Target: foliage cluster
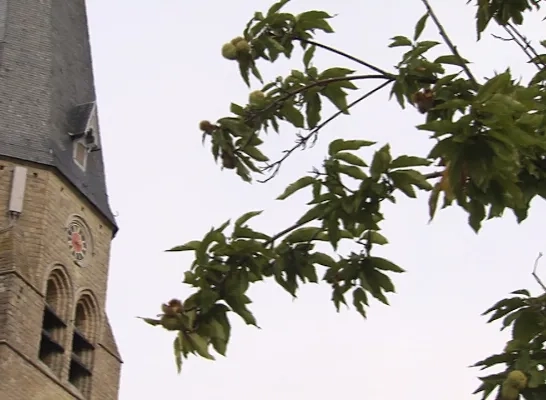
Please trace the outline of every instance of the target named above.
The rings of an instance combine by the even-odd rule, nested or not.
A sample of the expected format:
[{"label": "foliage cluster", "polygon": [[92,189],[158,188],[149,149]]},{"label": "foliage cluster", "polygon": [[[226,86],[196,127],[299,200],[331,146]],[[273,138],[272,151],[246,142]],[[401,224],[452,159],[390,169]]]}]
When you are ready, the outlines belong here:
[{"label": "foliage cluster", "polygon": [[[381,232],[383,202],[394,202],[402,196],[416,198],[419,191],[429,192],[428,204],[431,221],[438,209],[456,206],[467,212],[469,225],[477,233],[485,220],[501,217],[508,208],[520,222],[526,219],[532,199],[546,196],[546,55],[536,50],[546,46],[545,40],[534,46],[519,30],[527,14],[539,12],[541,0],[475,0],[477,41],[492,23],[507,32],[505,40],[518,45],[538,71],[527,83],[514,78],[509,69],[480,82],[472,73],[469,61],[462,57],[428,2],[422,0],[426,12],[417,22],[412,36],[394,36],[389,46],[407,49],[392,72],[315,40],[318,34],[333,34],[330,13],[314,10],[295,15],[284,11],[289,0],[280,0],[263,13],[256,12],[240,36],[222,46],[222,56],[238,66],[242,79],[250,88],[253,77],[262,87],[250,93],[247,105],[231,104],[231,115],[213,122],[201,121],[202,139],[210,142],[213,158],[248,182],[260,177],[263,183],[275,176],[288,156],[314,142],[327,124],[386,87],[403,109],[409,104],[422,113],[425,121],[416,128],[430,133],[430,149],[426,158],[407,155],[392,157],[388,143],[379,144],[366,140],[332,140],[322,166],[289,185],[277,199],[282,200],[307,187],[311,193],[308,209],[295,223],[275,235],[256,231],[248,223],[262,211],[252,211],[209,231],[201,240],[193,240],[168,251],[194,251],[195,258],[183,281],[196,291],[182,302],[176,299],[165,305],[159,319],[144,319],[149,323],[177,332],[174,345],[178,369],[191,353],[213,360],[212,350],[224,356],[230,337],[230,314],[238,314],[247,324],[258,325],[249,307],[248,288],[252,283],[271,278],[294,297],[301,284],[321,281],[331,287],[334,307],[350,304],[364,317],[371,297],[388,304],[388,294],[396,291],[391,277],[405,271],[394,262],[374,255],[374,249],[389,242]],[[512,339],[503,351],[475,364],[482,368],[505,364],[506,371],[484,377],[476,393],[483,392],[484,399],[498,387],[500,399],[546,399],[546,294],[534,297],[526,290],[518,290],[486,311],[491,321],[502,320],[502,328],[512,327]],[[281,123],[287,123],[301,131],[293,147],[273,162],[262,149],[267,131],[279,131]],[[303,68],[265,83],[259,64],[292,57],[299,45],[303,50]],[[319,71],[312,61],[317,51],[333,52],[365,71],[338,66]],[[447,53],[433,59],[426,56],[442,42],[420,39],[427,23],[436,25]],[[348,94],[361,92],[358,83],[376,81],[378,86],[349,102]],[[354,242],[355,250],[345,255],[337,254],[340,241]],[[363,159],[360,149],[378,145],[370,160]],[[321,110],[327,101],[338,110],[326,118]],[[330,254],[316,250],[318,242],[331,245]]]}]

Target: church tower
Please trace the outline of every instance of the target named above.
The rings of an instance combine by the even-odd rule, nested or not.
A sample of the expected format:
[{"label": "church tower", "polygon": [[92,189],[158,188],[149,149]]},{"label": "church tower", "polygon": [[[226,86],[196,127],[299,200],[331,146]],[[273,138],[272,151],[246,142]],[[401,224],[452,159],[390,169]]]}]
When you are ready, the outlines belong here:
[{"label": "church tower", "polygon": [[0,400],[117,400],[121,360],[105,310],[110,247],[117,228],[107,197],[87,23],[85,0],[0,0]]}]

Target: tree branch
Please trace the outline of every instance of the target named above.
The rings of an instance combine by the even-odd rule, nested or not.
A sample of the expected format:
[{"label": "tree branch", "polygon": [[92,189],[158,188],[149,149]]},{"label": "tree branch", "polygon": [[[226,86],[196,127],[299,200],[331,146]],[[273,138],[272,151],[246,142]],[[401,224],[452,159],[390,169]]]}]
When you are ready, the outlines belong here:
[{"label": "tree branch", "polygon": [[[515,26],[510,23],[503,26],[505,30],[529,58],[540,71],[544,67],[546,67],[546,64],[540,60],[539,55],[532,45],[530,41],[522,34],[518,30]],[[538,61],[533,61],[531,60],[538,58]],[[520,43],[520,39],[523,43]]]},{"label": "tree branch", "polygon": [[391,78],[395,78],[395,75],[389,73],[367,62],[357,58],[349,54],[339,50],[323,44],[309,40],[297,37],[295,37],[292,39],[311,45],[318,47],[336,54],[346,58],[370,69],[383,75]]},{"label": "tree branch", "polygon": [[473,83],[476,89],[479,87],[479,84],[466,64],[464,60],[451,40],[447,34],[443,26],[436,15],[431,6],[428,0],[421,0],[425,6],[430,16],[437,27],[440,35],[453,54],[458,58],[461,63],[463,69],[468,77]]},{"label": "tree branch", "polygon": [[351,108],[372,95],[386,86],[391,83],[394,79],[388,79],[388,80],[372,90],[366,93],[351,103],[344,109],[338,111],[315,128],[307,135],[301,138],[297,144],[290,149],[284,151],[284,156],[280,159],[264,168],[263,171],[268,171],[273,170],[272,174],[267,178],[257,182],[262,183],[267,182],[275,177],[278,173],[283,162],[297,149],[305,146],[308,141],[315,135],[318,134],[321,129],[336,118]]},{"label": "tree branch", "polygon": [[539,253],[536,259],[534,264],[534,268],[532,274],[533,276],[537,282],[546,293],[546,287],[538,276],[536,272],[538,265],[538,263],[540,259],[543,255],[542,253]]}]

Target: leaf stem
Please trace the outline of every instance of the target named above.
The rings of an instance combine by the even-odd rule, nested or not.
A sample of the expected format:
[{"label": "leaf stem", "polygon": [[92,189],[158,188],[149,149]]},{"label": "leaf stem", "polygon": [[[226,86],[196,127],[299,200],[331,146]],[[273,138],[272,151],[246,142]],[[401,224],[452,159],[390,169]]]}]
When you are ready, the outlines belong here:
[{"label": "leaf stem", "polygon": [[296,150],[302,147],[315,135],[319,133],[322,128],[342,114],[359,103],[385,87],[393,81],[395,80],[391,78],[377,87],[369,91],[354,101],[349,103],[347,107],[335,113],[316,127],[308,134],[300,139],[297,144],[290,149],[284,151],[284,156],[275,162],[267,166],[264,170],[274,170],[268,178],[257,182],[262,183],[267,182],[275,177],[278,173],[283,162]]},{"label": "leaf stem", "polygon": [[431,6],[428,0],[421,0],[439,31],[440,36],[442,37],[444,41],[451,51],[453,55],[457,57],[461,64],[463,69],[468,77],[472,82],[477,90],[479,85],[476,79],[464,61],[464,60],[458,51],[456,47],[447,34],[443,26],[436,15]]},{"label": "leaf stem", "polygon": [[353,61],[370,69],[383,75],[393,78],[396,76],[387,72],[378,67],[342,51],[326,45],[310,40],[297,37],[294,37],[294,39],[306,44],[313,45],[341,56]]}]

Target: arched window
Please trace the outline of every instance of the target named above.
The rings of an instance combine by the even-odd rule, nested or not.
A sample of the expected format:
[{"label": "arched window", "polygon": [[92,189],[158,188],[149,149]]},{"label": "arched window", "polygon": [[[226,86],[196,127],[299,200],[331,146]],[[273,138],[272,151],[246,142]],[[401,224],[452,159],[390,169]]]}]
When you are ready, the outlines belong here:
[{"label": "arched window", "polygon": [[60,375],[63,367],[63,355],[65,351],[66,331],[67,326],[66,319],[67,311],[70,299],[69,296],[69,286],[67,277],[61,268],[57,268],[52,271],[47,280],[45,291],[45,300],[42,323],[41,338],[39,350],[39,359],[50,368],[55,374]]},{"label": "arched window", "polygon": [[96,334],[97,324],[97,306],[90,294],[84,294],[76,303],[74,319],[73,336],[71,358],[69,372],[69,381],[86,397],[90,397],[91,381],[94,359],[94,342]]}]

